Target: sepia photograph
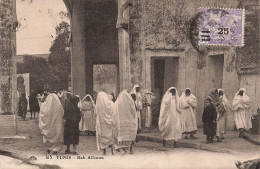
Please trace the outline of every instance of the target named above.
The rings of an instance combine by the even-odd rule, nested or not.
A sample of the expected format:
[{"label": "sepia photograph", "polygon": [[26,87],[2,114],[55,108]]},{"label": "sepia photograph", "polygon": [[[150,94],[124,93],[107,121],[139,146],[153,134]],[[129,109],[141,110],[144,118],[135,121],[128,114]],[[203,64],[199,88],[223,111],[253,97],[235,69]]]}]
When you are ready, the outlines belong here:
[{"label": "sepia photograph", "polygon": [[192,169],[260,169],[260,0],[0,0],[0,169]]}]

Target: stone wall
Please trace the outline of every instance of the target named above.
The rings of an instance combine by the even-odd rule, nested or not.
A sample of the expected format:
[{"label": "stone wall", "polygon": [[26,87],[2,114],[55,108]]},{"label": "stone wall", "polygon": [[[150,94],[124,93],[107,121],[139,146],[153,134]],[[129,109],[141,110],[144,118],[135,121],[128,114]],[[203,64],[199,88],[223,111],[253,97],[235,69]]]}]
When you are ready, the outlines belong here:
[{"label": "stone wall", "polygon": [[[222,87],[231,104],[235,93],[239,87],[246,86],[249,90],[249,94],[256,108],[258,96],[256,94],[259,89],[250,87],[255,81],[258,86],[260,80],[253,80],[258,78],[259,56],[259,39],[255,35],[259,34],[259,29],[255,29],[259,22],[259,18],[251,5],[257,5],[257,0],[244,1],[236,0],[166,0],[118,0],[118,9],[116,9],[114,0],[109,0],[103,1],[63,0],[71,4],[72,44],[72,90],[74,94],[91,93],[93,88],[93,64],[102,64],[104,63],[115,64],[119,61],[119,72],[120,90],[126,89],[130,90],[134,84],[139,83],[143,88],[152,89],[152,73],[151,61],[153,57],[161,57],[178,58],[179,70],[176,76],[178,76],[178,83],[175,85],[178,89],[179,95],[188,86],[198,99],[197,116],[197,121],[200,127],[202,125],[201,118],[204,105],[204,101],[207,96],[210,89],[214,87]],[[245,38],[245,46],[242,48],[235,47],[207,46],[198,46],[198,20],[200,7],[246,8],[245,30],[247,30]],[[223,57],[223,62],[221,66],[223,76],[215,78],[214,59],[217,57]],[[228,129],[234,129],[233,113],[231,111],[228,116]],[[116,10],[118,10],[118,23],[116,24]],[[118,30],[118,37],[115,31],[116,25]],[[240,81],[245,78],[249,85],[245,82]]]},{"label": "stone wall", "polygon": [[117,85],[118,79],[118,69],[116,65],[114,64],[96,64],[94,65],[93,74],[93,78],[94,82],[93,90],[96,91],[100,90],[105,92],[109,94],[113,93],[115,97],[116,96],[118,95],[118,83]]},{"label": "stone wall", "polygon": [[[200,127],[202,125],[201,118],[204,105],[204,101],[207,96],[210,89],[214,87],[222,87],[231,104],[234,96],[240,86],[245,86],[239,81],[240,77],[238,71],[241,65],[251,65],[254,63],[259,63],[259,54],[255,53],[259,51],[257,38],[254,42],[255,46],[253,48],[255,52],[248,53],[253,50],[251,44],[245,39],[245,46],[239,49],[234,47],[199,47],[197,43],[198,33],[196,29],[198,26],[198,14],[199,7],[211,7],[234,8],[246,8],[246,15],[254,16],[247,5],[256,5],[257,1],[244,2],[236,0],[218,0],[214,1],[206,0],[196,0],[192,1],[188,0],[131,0],[132,5],[129,9],[129,28],[130,70],[130,82],[129,86],[133,86],[135,83],[139,83],[143,88],[152,89],[151,74],[151,57],[175,57],[179,58],[178,84],[176,86],[180,95],[186,87],[189,87],[198,99],[197,116],[197,121]],[[210,65],[210,58],[223,56],[223,75],[221,83],[216,81],[213,77],[212,70],[215,65]],[[233,113],[231,111],[228,116],[228,129],[234,129]],[[247,19],[245,24],[247,29],[252,28],[252,22],[255,18]],[[255,101],[257,99],[255,94],[249,94],[253,101],[254,105],[259,104]],[[251,84],[257,76],[249,76],[245,75]],[[254,34],[248,35],[247,39],[251,39],[251,36],[255,36],[256,30]],[[247,86],[250,91],[254,89],[249,86]],[[259,80],[255,81],[259,86]],[[242,57],[240,51],[244,52]]]},{"label": "stone wall", "polygon": [[15,103],[16,96],[16,66],[14,61],[14,57],[16,54],[16,43],[15,30],[17,25],[16,10],[15,1],[11,0],[1,0],[0,3],[0,52],[0,89],[1,87],[0,94],[0,135],[4,135],[8,134],[11,135],[16,133],[15,126],[15,122],[16,102]]},{"label": "stone wall", "polygon": [[113,64],[118,64],[118,33],[116,28],[117,14],[117,4],[116,0],[87,0],[85,7],[85,13],[86,17],[85,18],[86,30],[85,34],[86,40],[86,48],[87,52],[86,53],[87,57],[92,57],[95,64],[102,64],[106,63]]},{"label": "stone wall", "polygon": [[118,47],[118,33],[116,28],[117,10],[117,5],[116,0],[72,0],[64,0],[67,7],[70,12],[71,18],[72,42],[71,46],[72,50],[72,93],[78,95],[83,96],[87,93],[92,94],[93,90],[93,64],[114,64],[118,65],[118,58],[119,54]]}]

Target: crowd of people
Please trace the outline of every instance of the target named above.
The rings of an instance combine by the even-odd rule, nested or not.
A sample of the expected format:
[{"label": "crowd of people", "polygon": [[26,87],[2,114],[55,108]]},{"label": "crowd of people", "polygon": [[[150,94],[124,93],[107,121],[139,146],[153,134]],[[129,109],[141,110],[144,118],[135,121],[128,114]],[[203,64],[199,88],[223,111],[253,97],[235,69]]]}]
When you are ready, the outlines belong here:
[{"label": "crowd of people", "polygon": [[[251,119],[253,114],[250,111],[250,100],[246,93],[244,88],[239,89],[234,98],[232,105],[230,105],[222,89],[217,89],[213,88],[209,93],[204,103],[204,108],[202,118],[203,125],[204,131],[203,131],[206,136],[207,143],[213,143],[216,136],[217,142],[222,142],[223,136],[227,131],[226,127],[227,113],[232,111],[234,114],[234,119],[236,127],[239,131],[239,137],[244,137],[244,132],[252,128],[252,124]],[[163,146],[165,146],[167,140],[173,140],[175,145],[177,140],[182,139],[182,135],[184,134],[186,139],[190,138],[193,139],[197,138],[194,135],[197,130],[195,107],[197,106],[197,101],[196,97],[192,94],[190,89],[188,87],[182,94],[180,98],[177,91],[176,87],[170,87],[166,92],[162,100],[160,112],[159,123],[159,129],[162,135],[163,139]]]},{"label": "crowd of people", "polygon": [[[186,88],[183,92],[180,97],[175,87],[168,88],[161,100],[158,88],[153,92],[145,89],[141,89],[140,85],[135,85],[130,92],[124,90],[120,92],[117,98],[112,94],[108,94],[102,91],[97,91],[92,97],[89,93],[82,99],[77,95],[73,95],[66,91],[45,93],[41,96],[35,94],[31,96],[29,100],[31,116],[39,111],[39,125],[43,138],[43,142],[47,147],[47,153],[53,152],[55,154],[62,150],[63,145],[67,145],[66,154],[78,154],[76,149],[79,142],[80,133],[84,132],[89,136],[96,136],[97,149],[103,151],[103,155],[106,155],[106,150],[110,148],[113,155],[115,150],[125,155],[128,149],[131,154],[134,154],[132,145],[135,143],[137,133],[142,132],[149,132],[154,123],[158,127],[163,139],[163,146],[166,146],[166,141],[170,140],[174,142],[174,147],[178,139],[196,139],[195,135],[197,131],[197,122],[195,109],[197,105],[197,99],[193,94],[190,88]],[[239,137],[243,137],[245,130],[252,128],[250,108],[250,100],[244,88],[239,89],[234,98],[232,106],[228,101],[223,90],[213,88],[209,93],[204,103],[204,109],[202,117],[203,126],[206,137],[207,143],[213,143],[215,136],[218,142],[222,142],[224,135],[227,131],[226,127],[227,115],[229,112],[233,112],[236,127],[239,131]],[[19,100],[19,115],[24,118],[27,110],[27,101],[24,93],[22,93]],[[73,150],[69,150],[72,144]]]}]

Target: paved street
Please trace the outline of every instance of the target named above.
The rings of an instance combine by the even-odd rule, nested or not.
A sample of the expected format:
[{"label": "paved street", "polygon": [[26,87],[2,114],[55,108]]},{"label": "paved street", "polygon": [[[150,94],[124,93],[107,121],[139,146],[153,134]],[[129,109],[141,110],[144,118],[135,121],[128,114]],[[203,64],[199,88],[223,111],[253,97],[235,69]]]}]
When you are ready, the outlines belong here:
[{"label": "paved street", "polygon": [[[102,152],[98,152],[96,148],[96,141],[94,136],[80,136],[80,143],[78,147],[78,152],[82,158],[85,157],[85,159],[77,159],[77,156],[69,156],[64,155],[65,145],[62,152],[60,152],[58,158],[52,155],[52,159],[46,159],[46,148],[42,143],[42,139],[38,125],[38,120],[28,120],[24,121],[18,118],[19,133],[28,137],[28,139],[0,139],[1,149],[6,149],[13,152],[18,153],[23,157],[28,158],[33,155],[38,159],[32,162],[43,164],[56,164],[64,168],[80,168],[102,168],[110,166],[114,168],[169,168],[236,168],[234,161],[244,161],[252,159],[260,158],[257,147],[255,151],[242,153],[244,152],[221,153],[199,150],[200,149],[184,148],[173,148],[169,143],[165,149],[161,143],[144,141],[140,141],[134,145],[135,154],[133,155],[127,154],[124,156],[117,152],[113,157],[109,150],[106,157],[101,156]],[[1,168],[17,168],[17,166],[27,168],[27,165],[20,165],[21,162],[10,158],[1,156],[0,160]],[[105,158],[103,159],[88,159],[88,157],[92,157],[97,158]],[[35,166],[30,166],[30,168],[39,168]],[[64,158],[70,158],[74,160],[65,159]],[[236,145],[241,147],[244,145]]]},{"label": "paved street", "polygon": [[[224,135],[225,139],[220,143],[216,141],[216,137],[213,144],[207,144],[206,141],[206,137],[203,133],[203,128],[198,128],[198,130],[196,134],[197,139],[184,139],[180,140],[177,142],[177,146],[182,147],[189,148],[193,148],[211,151],[222,152],[230,152],[249,153],[253,154],[251,153],[259,154],[260,150],[259,144],[260,142],[260,135],[255,135],[251,133],[247,132],[245,134],[249,139],[238,138],[238,134],[240,134],[236,131],[229,131]],[[144,133],[138,134],[138,138],[145,141],[147,140],[152,141],[158,142],[162,142],[162,138],[158,130],[159,129],[155,129],[150,133]],[[256,144],[253,144],[249,141],[252,140],[256,142]]]},{"label": "paved street", "polygon": [[[135,149],[137,150],[135,155],[129,155],[123,156],[117,155],[113,156],[109,155],[101,159],[79,159],[75,156],[70,157],[74,160],[64,159],[58,159],[54,155],[52,159],[48,159],[44,156],[36,156],[38,160],[34,163],[49,164],[55,164],[67,169],[74,168],[180,168],[209,169],[207,168],[236,169],[235,162],[236,160],[244,161],[258,158],[260,157],[256,155],[244,154],[234,154],[216,153],[198,150],[190,149],[182,149],[184,148],[170,150],[166,151],[150,150],[144,148],[138,147]],[[7,166],[10,167],[8,164],[12,164],[13,168],[21,167],[20,163],[16,160],[12,160],[9,158],[2,158],[1,156],[0,160],[1,164],[6,164],[1,167]],[[87,158],[91,154],[83,155]],[[58,156],[59,158],[63,158],[68,156]],[[97,155],[94,157],[101,157],[103,156]],[[24,168],[29,168],[26,164]],[[33,168],[39,168],[37,167],[30,167]]]}]

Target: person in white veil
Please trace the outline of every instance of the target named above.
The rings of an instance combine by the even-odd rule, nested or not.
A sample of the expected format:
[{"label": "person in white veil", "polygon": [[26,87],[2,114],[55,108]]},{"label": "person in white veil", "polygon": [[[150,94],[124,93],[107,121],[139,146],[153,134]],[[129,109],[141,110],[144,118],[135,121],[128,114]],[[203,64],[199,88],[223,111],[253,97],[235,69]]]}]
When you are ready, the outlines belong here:
[{"label": "person in white veil", "polygon": [[136,138],[137,130],[136,109],[135,105],[134,100],[130,94],[125,90],[123,90],[118,96],[118,97],[114,105],[113,123],[113,133],[114,145],[116,150],[123,149],[124,153],[123,151],[123,156],[126,152],[125,148],[130,148],[130,153],[132,154],[133,152],[131,147],[132,143]]},{"label": "person in white veil", "polygon": [[96,118],[95,111],[95,104],[91,96],[92,95],[87,94],[81,101],[79,106],[81,113],[82,117],[80,123],[79,122],[79,127],[80,131],[85,132],[86,130],[87,134],[88,135],[95,135]]},{"label": "person in white veil", "polygon": [[97,116],[96,121],[96,133],[97,145],[98,151],[103,150],[103,155],[106,155],[106,149],[110,147],[113,155],[112,147],[113,143],[112,132],[112,116],[114,113],[114,105],[113,101],[111,101],[107,93],[106,93],[102,91],[99,92],[98,92],[96,100],[96,111],[95,111]]},{"label": "person in white veil", "polygon": [[136,84],[136,86],[135,84],[131,92],[129,93],[131,94],[135,94],[136,96],[136,101],[135,101],[137,109],[137,113],[138,125],[138,133],[142,131],[141,128],[142,128],[142,124],[141,120],[142,122],[141,116],[143,104],[143,99],[140,89],[140,85]]},{"label": "person in white veil", "polygon": [[190,134],[190,138],[193,139],[197,138],[193,135],[196,133],[197,129],[196,115],[195,108],[197,105],[197,101],[196,97],[192,94],[190,88],[186,88],[182,94],[180,98],[180,105],[181,117],[182,131],[185,135],[186,133],[185,139],[188,139],[188,134]]},{"label": "person in white veil", "polygon": [[169,140],[174,140],[174,148],[176,144],[176,140],[183,138],[182,137],[182,133],[180,116],[179,105],[179,96],[176,88],[174,87],[172,87],[168,89],[163,97],[161,105],[159,120],[159,124],[158,122],[160,132],[161,132],[163,139],[163,146],[166,146],[166,141]]},{"label": "person in white veil", "polygon": [[220,139],[224,139],[224,136],[223,136],[226,132],[227,128],[226,130],[226,122],[227,114],[230,108],[230,104],[227,99],[225,94],[224,93],[222,89],[218,89],[219,99],[220,97],[220,102],[222,102],[224,106],[225,112],[224,110],[222,114],[220,113],[218,113],[217,122],[217,127],[216,136],[222,138]]},{"label": "person in white veil", "polygon": [[47,147],[47,153],[50,153],[50,151],[53,151],[55,155],[56,153],[62,149],[63,145],[63,119],[64,111],[59,99],[57,95],[53,93],[53,94],[48,95],[44,102],[41,104],[39,118],[39,127],[43,136],[43,142]]},{"label": "person in white veil", "polygon": [[240,88],[236,94],[233,100],[232,107],[233,112],[234,110],[234,118],[236,127],[239,131],[240,132],[239,137],[244,137],[244,134],[245,130],[248,130],[253,127],[252,126],[251,118],[252,116],[250,112],[250,105],[251,101],[249,97],[247,96],[245,92],[247,90],[244,88]]}]

